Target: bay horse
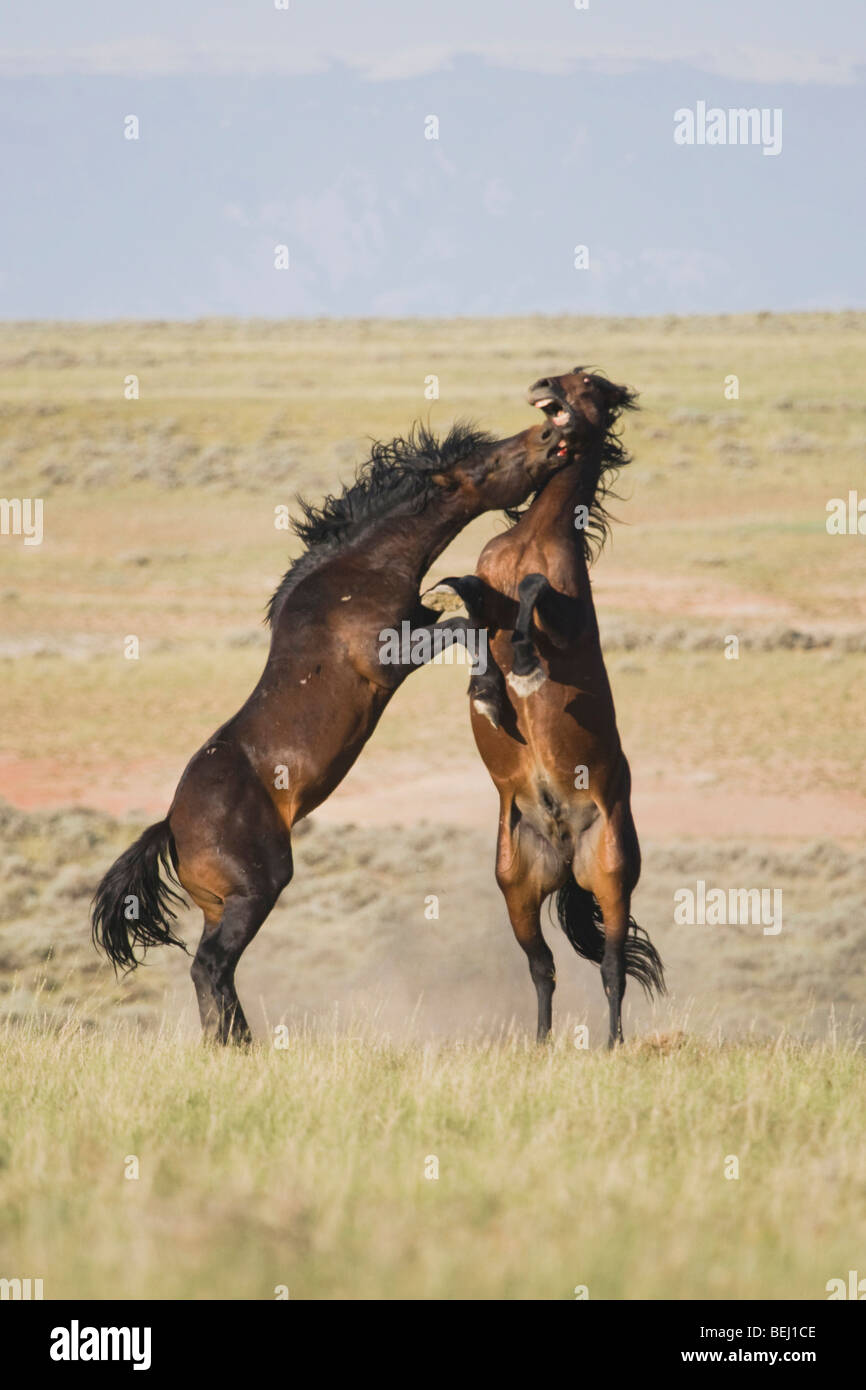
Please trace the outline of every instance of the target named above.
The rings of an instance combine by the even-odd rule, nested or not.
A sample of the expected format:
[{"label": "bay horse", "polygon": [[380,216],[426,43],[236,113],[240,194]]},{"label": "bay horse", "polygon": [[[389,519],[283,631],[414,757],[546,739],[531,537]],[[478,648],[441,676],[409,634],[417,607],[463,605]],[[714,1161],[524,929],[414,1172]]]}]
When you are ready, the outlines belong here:
[{"label": "bay horse", "polygon": [[630,772],[617,729],[613,699],[603,659],[588,570],[595,546],[603,544],[610,521],[604,502],[617,471],[630,460],[613,428],[622,411],[636,408],[636,394],[596,373],[577,367],[573,373],[536,382],[527,398],[560,428],[571,427],[573,461],[554,475],[510,529],[484,546],[474,576],[447,580],[423,596],[428,604],[447,612],[458,594],[472,621],[488,629],[489,653],[486,673],[473,675],[470,685],[472,727],[476,744],[501,798],[495,872],[517,940],[526,954],[537,995],[537,1038],[542,1042],[550,1035],[555,974],[553,957],[542,932],[541,907],[547,896],[555,894],[558,920],[576,953],[598,964],[609,1006],[609,1047],[622,1041],[622,1003],[627,975],[637,980],[649,995],[665,992],[662,961],[647,935],[631,918],[630,899],[640,874],[640,851],[630,806]]},{"label": "bay horse", "polygon": [[301,501],[303,517],[294,528],[307,547],[287,572],[269,603],[270,649],[261,678],[242,708],[210,737],[186,766],[166,817],[143,832],[106,873],[94,895],[92,936],[117,968],[132,970],[148,947],[166,943],[185,947],[174,932],[180,886],[204,914],[203,932],[191,966],[204,1035],[222,1043],[247,1043],[252,1037],[235,988],[235,970],[242,955],[293,875],[291,827],[323,802],[346,775],[373,732],[388,701],[414,666],[382,662],[379,635],[408,621],[413,628],[427,626],[439,616],[420,601],[419,584],[428,567],[464,526],[483,512],[519,506],[568,460],[567,431],[545,422],[503,441],[458,423],[441,443],[421,425],[406,437],[375,445],[353,484],[317,508]]}]

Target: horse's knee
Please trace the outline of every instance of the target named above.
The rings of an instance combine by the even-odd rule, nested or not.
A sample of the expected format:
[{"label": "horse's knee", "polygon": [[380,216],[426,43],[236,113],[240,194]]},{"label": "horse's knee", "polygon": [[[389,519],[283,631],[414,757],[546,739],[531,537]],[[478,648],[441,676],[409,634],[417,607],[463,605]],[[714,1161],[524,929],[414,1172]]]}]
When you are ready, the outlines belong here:
[{"label": "horse's knee", "polygon": [[523,577],[519,582],[517,591],[519,600],[523,602],[535,602],[540,594],[550,587],[547,578],[539,572],[531,572]]}]

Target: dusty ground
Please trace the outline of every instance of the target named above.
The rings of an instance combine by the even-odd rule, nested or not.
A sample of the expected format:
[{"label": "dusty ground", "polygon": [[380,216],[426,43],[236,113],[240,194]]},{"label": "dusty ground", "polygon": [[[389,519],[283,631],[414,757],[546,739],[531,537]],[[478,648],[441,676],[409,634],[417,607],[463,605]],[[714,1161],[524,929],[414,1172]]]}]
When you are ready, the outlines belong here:
[{"label": "dusty ground", "polygon": [[[382,1028],[396,1035],[486,1033],[533,1023],[534,997],[522,955],[515,945],[492,873],[493,831],[417,818],[416,823],[360,826],[313,819],[296,842],[296,877],[242,962],[238,984],[260,1036],[278,1023],[376,1015]],[[643,880],[635,899],[635,916],[648,927],[666,962],[672,997],[651,1011],[634,987],[627,999],[631,1032],[682,1025],[735,1037],[752,1029],[825,1037],[831,1018],[841,1032],[861,1032],[866,984],[866,851],[820,840],[783,845],[756,838],[676,841],[645,840]],[[3,838],[0,977],[3,1011],[22,1016],[33,1003],[52,1014],[72,1005],[95,1023],[111,1009],[154,1027],[164,1013],[197,1027],[187,959],[176,949],[151,953],[149,965],[119,984],[91,949],[86,933],[87,903],[105,866],[141,826],[85,810],[27,813],[5,807],[0,815]],[[783,890],[783,926],[778,936],[764,935],[761,926],[674,926],[673,893],[701,878],[710,886],[766,886]],[[557,1016],[563,1030],[588,1021],[593,1042],[604,1040],[603,998],[596,968],[576,959],[556,927],[547,931],[558,963]],[[181,932],[193,947],[200,927],[197,913],[182,917]],[[424,906],[432,893],[438,897],[438,919],[427,920]]]}]

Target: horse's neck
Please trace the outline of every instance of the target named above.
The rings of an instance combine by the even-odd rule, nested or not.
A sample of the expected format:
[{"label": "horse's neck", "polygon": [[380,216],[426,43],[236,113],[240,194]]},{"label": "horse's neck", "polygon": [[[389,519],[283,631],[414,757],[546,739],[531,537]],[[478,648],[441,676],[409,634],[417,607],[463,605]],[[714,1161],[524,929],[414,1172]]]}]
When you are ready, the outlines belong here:
[{"label": "horse's neck", "polygon": [[581,519],[576,509],[591,506],[592,497],[588,495],[587,476],[594,471],[592,458],[585,458],[570,464],[555,474],[535,499],[519,524],[528,531],[566,543],[583,555]]},{"label": "horse's neck", "polygon": [[376,568],[391,568],[418,583],[434,561],[467,523],[480,514],[481,509],[461,497],[449,495],[436,500],[419,513],[399,513],[384,517],[364,536],[364,547],[374,560]]}]

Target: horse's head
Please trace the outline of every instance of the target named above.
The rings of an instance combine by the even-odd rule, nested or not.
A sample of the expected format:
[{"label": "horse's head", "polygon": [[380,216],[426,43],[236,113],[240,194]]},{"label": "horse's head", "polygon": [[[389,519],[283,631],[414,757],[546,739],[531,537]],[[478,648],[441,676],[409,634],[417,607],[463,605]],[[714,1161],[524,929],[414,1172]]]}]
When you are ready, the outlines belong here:
[{"label": "horse's head", "polygon": [[479,510],[508,509],[519,505],[545,485],[551,476],[571,460],[574,429],[570,422],[564,425],[547,421],[506,439],[493,441],[488,438],[485,443],[451,464],[447,475],[440,480],[450,491],[459,490],[465,497],[470,497]]},{"label": "horse's head", "polygon": [[570,448],[579,462],[579,483],[584,504],[589,508],[589,520],[583,531],[584,552],[588,561],[603,543],[609,528],[610,518],[605,506],[605,498],[613,496],[612,485],[620,469],[630,462],[630,457],[613,427],[622,411],[637,408],[637,394],[627,387],[614,384],[602,375],[587,368],[576,367],[571,374],[540,379],[529,389],[529,403],[544,412],[554,427],[568,431]]},{"label": "horse's head", "polygon": [[629,388],[612,383],[605,376],[577,366],[572,373],[540,379],[530,389],[526,396],[530,404],[543,411],[554,426],[565,431],[580,444],[585,444],[597,437],[605,437],[623,409],[636,409],[637,397]]}]

